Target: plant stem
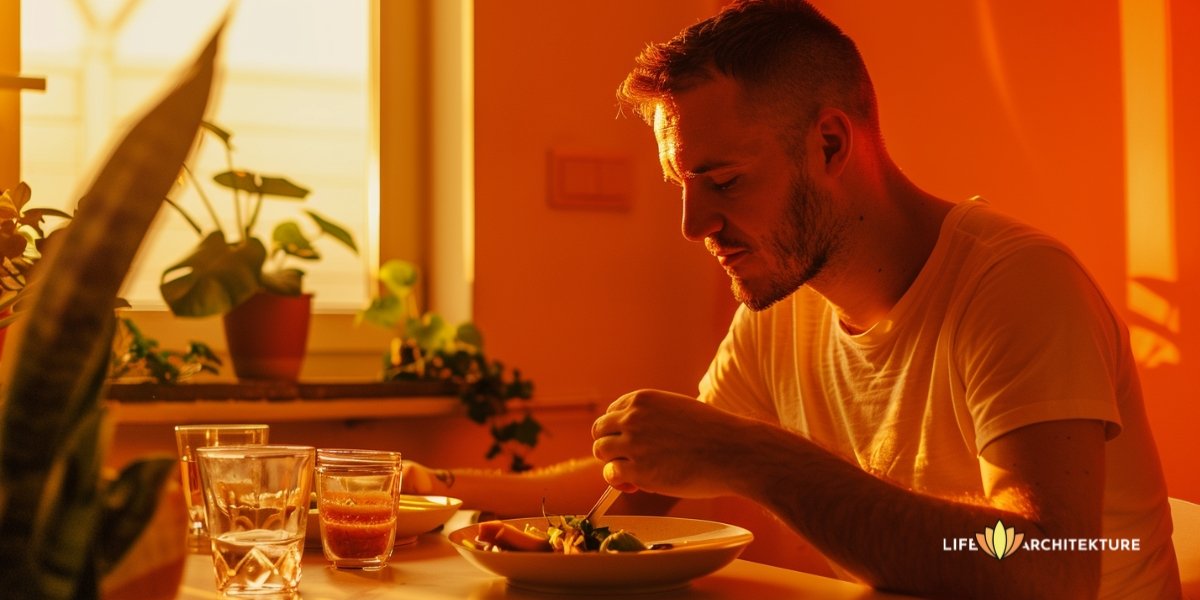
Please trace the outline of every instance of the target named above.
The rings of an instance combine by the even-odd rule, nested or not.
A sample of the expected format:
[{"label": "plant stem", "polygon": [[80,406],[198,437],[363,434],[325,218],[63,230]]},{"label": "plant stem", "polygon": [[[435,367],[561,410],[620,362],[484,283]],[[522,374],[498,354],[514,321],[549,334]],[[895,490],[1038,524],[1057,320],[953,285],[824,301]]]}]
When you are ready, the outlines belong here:
[{"label": "plant stem", "polygon": [[246,237],[250,237],[250,232],[255,225],[259,216],[262,204],[263,204],[263,195],[260,191],[257,196],[253,211],[250,218],[249,222],[246,227],[245,232]]},{"label": "plant stem", "polygon": [[[199,182],[188,166],[184,164],[183,169],[213,221],[216,229],[223,232],[219,218],[207,196]],[[175,208],[200,234],[201,230],[190,216],[182,207],[167,199],[168,203]]]},{"label": "plant stem", "polygon": [[170,198],[166,197],[164,201],[178,212],[182,216],[198,235],[203,236],[203,232],[199,225],[196,223],[184,209]]}]

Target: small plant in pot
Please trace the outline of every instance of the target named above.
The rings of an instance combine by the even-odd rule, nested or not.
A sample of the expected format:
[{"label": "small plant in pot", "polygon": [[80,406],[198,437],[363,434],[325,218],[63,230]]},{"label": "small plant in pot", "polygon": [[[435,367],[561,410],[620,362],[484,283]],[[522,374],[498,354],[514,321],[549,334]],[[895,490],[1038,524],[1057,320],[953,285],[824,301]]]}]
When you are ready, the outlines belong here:
[{"label": "small plant in pot", "polygon": [[493,440],[484,456],[489,460],[503,456],[508,458],[510,471],[519,472],[531,469],[527,456],[537,445],[544,428],[533,415],[528,403],[532,399],[533,383],[517,369],[508,370],[503,363],[491,359],[485,354],[482,333],[470,321],[454,327],[435,312],[420,312],[414,290],[418,279],[417,268],[406,261],[391,259],[381,265],[378,276],[382,288],[370,305],[359,313],[359,319],[394,331],[395,335],[384,361],[383,379],[389,381],[443,381],[455,388],[470,420],[487,428]]},{"label": "small plant in pot", "polygon": [[29,295],[30,276],[36,262],[40,259],[52,237],[58,235],[58,229],[51,231],[47,228],[47,217],[55,217],[65,223],[72,216],[58,209],[29,207],[28,203],[32,195],[30,186],[22,181],[16,187],[4,190],[0,197],[0,351],[2,353],[7,327],[19,317],[12,313],[17,304]]},{"label": "small plant in pot", "polygon": [[167,202],[180,213],[202,240],[189,256],[164,270],[159,290],[174,315],[188,317],[223,316],[226,339],[235,372],[239,378],[296,380],[305,354],[312,295],[303,291],[303,271],[291,265],[294,260],[315,261],[322,258],[315,244],[319,238],[330,238],[357,254],[356,242],[346,228],[310,210],[302,211],[308,220],[305,226],[291,219],[275,224],[268,244],[257,236],[262,205],[266,199],[302,201],[310,191],[284,177],[264,175],[234,166],[232,133],[210,122],[202,123],[203,130],[223,143],[228,168],[211,178],[216,184],[230,191],[236,238],[227,237],[222,222],[195,174],[185,166],[185,179],[196,191],[214,226],[207,233],[184,207],[168,197]]}]

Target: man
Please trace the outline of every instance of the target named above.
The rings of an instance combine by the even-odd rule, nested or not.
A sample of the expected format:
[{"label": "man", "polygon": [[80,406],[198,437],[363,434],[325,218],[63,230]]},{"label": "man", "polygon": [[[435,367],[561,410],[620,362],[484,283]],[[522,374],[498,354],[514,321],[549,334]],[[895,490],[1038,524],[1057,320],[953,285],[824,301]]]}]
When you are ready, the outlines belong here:
[{"label": "man", "polygon": [[[1180,596],[1165,486],[1145,415],[1126,328],[1077,260],[1060,243],[974,200],[954,204],[932,196],[908,180],[884,150],[871,82],[853,41],[801,0],[746,0],[644,52],[620,89],[620,98],[653,126],[664,176],[683,190],[683,236],[704,244],[728,272],[741,307],[695,398],[644,389],[619,398],[593,425],[594,451],[607,481],[625,491],[643,490],[670,497],[746,496],[769,509],[851,576],[877,587],[931,597],[978,598],[1169,598]],[[999,522],[1008,533],[1037,543],[997,560],[946,546],[946,539],[973,538]],[[1097,550],[1095,540],[1137,540],[1137,550]]]},{"label": "man", "polygon": [[[663,393],[639,392],[620,398],[594,426],[595,452],[612,484],[677,496],[744,495],[765,505],[848,572],[874,585],[925,595],[1047,597],[1163,597],[1177,589],[1165,488],[1145,419],[1126,330],[1078,262],[1060,244],[973,201],[954,205],[925,193],[907,179],[884,151],[871,83],[854,43],[806,3],[781,0],[739,3],[670,41],[646,50],[620,92],[654,127],[665,177],[683,187],[683,234],[706,245],[731,276],[736,297],[744,304],[701,386],[701,403]],[[1001,562],[944,550],[942,540],[998,521],[1032,539],[1140,538],[1141,552],[1019,552]]]}]

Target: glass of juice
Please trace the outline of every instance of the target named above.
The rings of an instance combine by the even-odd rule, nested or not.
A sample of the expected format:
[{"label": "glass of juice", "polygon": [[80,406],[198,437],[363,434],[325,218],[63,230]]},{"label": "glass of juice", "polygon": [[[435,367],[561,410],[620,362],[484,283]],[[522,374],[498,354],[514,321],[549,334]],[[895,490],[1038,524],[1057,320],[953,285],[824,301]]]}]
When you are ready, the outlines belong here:
[{"label": "glass of juice", "polygon": [[255,445],[205,447],[196,450],[206,511],[217,591],[224,597],[294,597],[298,592],[308,509],[312,487],[315,450],[312,446]]},{"label": "glass of juice", "polygon": [[318,449],[317,454],[316,479],[318,513],[324,556],[337,568],[376,570],[386,566],[395,542],[397,505],[400,495],[401,471],[401,456],[399,452],[345,449]]},{"label": "glass of juice", "polygon": [[208,532],[205,521],[205,511],[195,450],[202,447],[238,445],[259,445],[268,443],[269,426],[265,424],[197,424],[175,426],[175,434],[180,462],[183,490],[188,516],[188,535],[189,545],[196,550],[208,550]]}]

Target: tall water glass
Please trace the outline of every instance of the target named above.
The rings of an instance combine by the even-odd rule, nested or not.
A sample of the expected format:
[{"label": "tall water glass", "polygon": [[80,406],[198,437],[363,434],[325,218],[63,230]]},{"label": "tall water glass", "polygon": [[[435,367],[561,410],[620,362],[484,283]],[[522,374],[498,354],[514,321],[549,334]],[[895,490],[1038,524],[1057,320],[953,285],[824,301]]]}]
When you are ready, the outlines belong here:
[{"label": "tall water glass", "polygon": [[194,549],[207,549],[209,545],[207,528],[205,522],[204,504],[195,452],[197,448],[213,446],[258,445],[268,443],[269,426],[265,424],[198,424],[175,426],[175,434],[181,465],[181,472],[184,496],[189,517],[188,534],[189,545]]},{"label": "tall water glass", "polygon": [[396,531],[396,515],[401,483],[401,454],[397,452],[344,449],[318,449],[316,472],[318,512],[324,555],[335,567],[375,570],[385,566],[394,546]]},{"label": "tall water glass", "polygon": [[223,446],[196,449],[204,495],[217,591],[225,596],[242,597],[291,597],[297,593],[301,575],[301,564],[316,449],[307,446],[260,445],[256,446]]}]

